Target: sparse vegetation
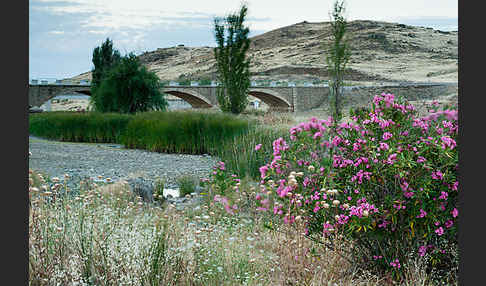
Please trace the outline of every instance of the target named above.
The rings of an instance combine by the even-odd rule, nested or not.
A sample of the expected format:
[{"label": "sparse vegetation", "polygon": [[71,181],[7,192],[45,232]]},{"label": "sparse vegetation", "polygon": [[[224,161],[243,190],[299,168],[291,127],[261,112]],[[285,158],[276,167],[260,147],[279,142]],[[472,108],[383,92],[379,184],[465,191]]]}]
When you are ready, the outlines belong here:
[{"label": "sparse vegetation", "polygon": [[[230,199],[239,202],[241,209],[233,215],[228,214],[220,203],[212,203],[209,197],[200,208],[179,210],[170,206],[145,203],[131,193],[125,185],[116,183],[103,186],[90,186],[81,191],[78,196],[64,196],[65,190],[43,178],[29,185],[29,280],[31,285],[115,284],[122,285],[297,285],[387,285],[387,279],[367,272],[361,273],[339,251],[346,246],[345,241],[335,241],[334,251],[324,245],[315,243],[301,235],[302,227],[297,228],[276,224],[272,217],[253,210],[256,189],[245,182],[241,182],[239,192],[232,192]],[[411,285],[433,285],[421,266],[410,269],[406,284]],[[273,231],[264,225],[273,225]],[[29,176],[38,177],[34,171]]]}]

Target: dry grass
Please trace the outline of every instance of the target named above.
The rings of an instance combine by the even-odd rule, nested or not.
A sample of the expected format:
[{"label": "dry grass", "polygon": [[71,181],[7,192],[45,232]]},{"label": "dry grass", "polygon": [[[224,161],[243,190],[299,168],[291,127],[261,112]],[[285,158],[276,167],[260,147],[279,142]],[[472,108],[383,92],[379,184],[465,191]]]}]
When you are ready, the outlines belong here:
[{"label": "dry grass", "polygon": [[[33,172],[29,176],[32,180],[29,188],[30,202],[29,231],[29,285],[388,285],[385,278],[364,273],[355,267],[347,260],[344,249],[350,245],[345,241],[334,241],[338,249],[331,250],[302,236],[302,225],[296,229],[276,223],[274,231],[264,227],[264,222],[272,221],[270,217],[253,211],[253,189],[242,187],[239,193],[234,193],[232,198],[242,206],[236,215],[228,215],[221,206],[208,200],[201,205],[179,211],[174,206],[143,203],[139,197],[135,197],[124,182],[101,186],[85,185],[78,195],[69,195],[71,191],[62,186],[55,190],[50,187],[55,184]],[[408,272],[406,285],[426,285],[427,278],[418,264],[416,269]]]}]

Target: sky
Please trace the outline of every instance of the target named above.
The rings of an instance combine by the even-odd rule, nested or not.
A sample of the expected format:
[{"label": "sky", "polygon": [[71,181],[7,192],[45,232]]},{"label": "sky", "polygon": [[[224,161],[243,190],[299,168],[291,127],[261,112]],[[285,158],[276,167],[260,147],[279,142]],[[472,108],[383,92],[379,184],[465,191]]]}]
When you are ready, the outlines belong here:
[{"label": "sky", "polygon": [[[174,1],[156,0],[29,0],[29,79],[60,79],[74,76],[92,70],[92,53],[94,48],[101,45],[106,38],[112,39],[114,46],[122,55],[131,52],[136,54],[182,44],[186,46],[215,46],[213,23],[215,17],[223,17],[230,13],[238,11],[243,2],[239,0],[180,0]],[[458,30],[458,0],[346,0],[346,20],[376,20],[428,27],[445,31]],[[247,0],[248,11],[247,24],[250,29],[250,37],[275,29],[304,21],[313,22],[329,21],[334,0]]]}]

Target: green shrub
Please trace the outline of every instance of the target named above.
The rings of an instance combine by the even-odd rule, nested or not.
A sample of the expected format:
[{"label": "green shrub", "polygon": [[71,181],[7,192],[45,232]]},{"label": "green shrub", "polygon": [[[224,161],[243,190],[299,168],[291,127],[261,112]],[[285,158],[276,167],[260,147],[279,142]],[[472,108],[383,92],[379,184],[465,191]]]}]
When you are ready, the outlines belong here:
[{"label": "green shrub", "polygon": [[197,179],[194,177],[190,175],[182,175],[184,176],[180,176],[177,180],[177,183],[179,187],[179,197],[183,197],[194,192],[197,184]]}]

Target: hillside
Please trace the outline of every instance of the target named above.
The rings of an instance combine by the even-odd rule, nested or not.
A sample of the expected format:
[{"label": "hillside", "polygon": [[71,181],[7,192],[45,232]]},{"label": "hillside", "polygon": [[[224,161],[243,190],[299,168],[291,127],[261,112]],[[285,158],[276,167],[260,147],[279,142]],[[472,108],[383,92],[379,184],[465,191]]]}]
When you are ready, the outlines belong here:
[{"label": "hillside", "polygon": [[[346,80],[360,83],[406,81],[421,82],[458,82],[458,31],[448,32],[426,28],[393,23],[362,20],[350,21],[348,28],[350,36],[349,40],[352,50],[352,55]],[[252,59],[250,68],[253,79],[290,80],[324,80],[328,78],[326,68],[323,44],[330,40],[330,22],[310,23],[306,21],[273,30],[251,38],[251,46],[248,54]],[[158,75],[162,80],[199,79],[215,79],[215,62],[212,47],[194,47],[176,46],[178,47],[162,48],[139,55],[141,62]],[[88,72],[72,78],[76,80],[91,78]]]}]

